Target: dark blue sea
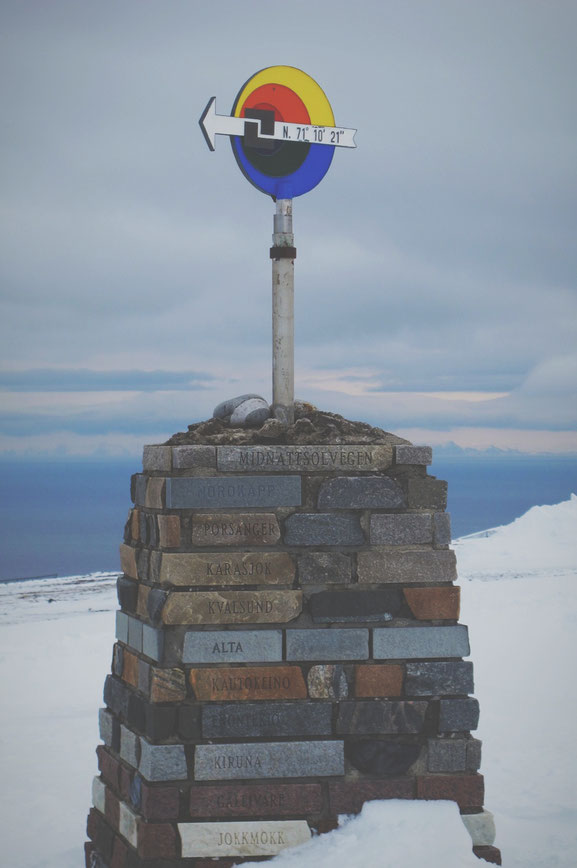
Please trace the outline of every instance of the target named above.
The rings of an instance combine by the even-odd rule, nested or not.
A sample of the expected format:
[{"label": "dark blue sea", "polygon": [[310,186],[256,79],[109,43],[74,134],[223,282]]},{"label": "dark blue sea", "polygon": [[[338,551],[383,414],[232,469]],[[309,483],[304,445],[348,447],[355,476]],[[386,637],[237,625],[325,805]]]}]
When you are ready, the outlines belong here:
[{"label": "dark blue sea", "polygon": [[[0,580],[51,575],[62,576],[119,569],[118,549],[130,504],[130,475],[141,470],[138,459],[99,461],[0,461]],[[577,458],[551,456],[479,457],[460,456],[436,459],[428,472],[449,482],[449,504],[454,538],[510,522],[533,506],[558,503],[577,493]]]}]

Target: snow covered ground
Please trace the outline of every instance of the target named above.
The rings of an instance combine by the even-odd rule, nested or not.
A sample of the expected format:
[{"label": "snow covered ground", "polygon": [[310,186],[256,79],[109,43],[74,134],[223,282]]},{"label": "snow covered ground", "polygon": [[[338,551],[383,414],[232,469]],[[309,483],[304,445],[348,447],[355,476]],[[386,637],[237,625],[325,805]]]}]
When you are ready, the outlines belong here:
[{"label": "snow covered ground", "polygon": [[[482,719],[477,734],[483,741],[482,769],[486,784],[486,807],[496,815],[497,839],[506,868],[573,868],[577,863],[577,755],[574,738],[577,703],[574,672],[577,629],[577,497],[555,506],[536,507],[508,526],[455,541],[462,589],[462,622],[468,624]],[[0,864],[5,868],[81,868],[92,779],[96,771],[97,718],[114,639],[115,574],[103,573],[90,576],[0,585],[0,678],[2,701],[0,709]],[[340,828],[272,861],[285,868],[456,868],[486,865],[471,855],[469,838],[452,803],[370,802],[359,817],[346,822]]]}]

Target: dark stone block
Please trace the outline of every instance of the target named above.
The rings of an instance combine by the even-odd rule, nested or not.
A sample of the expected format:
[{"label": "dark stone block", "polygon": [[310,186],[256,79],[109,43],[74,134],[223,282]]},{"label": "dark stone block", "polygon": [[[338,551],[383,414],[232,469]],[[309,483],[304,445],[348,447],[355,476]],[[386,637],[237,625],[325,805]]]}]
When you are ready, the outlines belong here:
[{"label": "dark stone block", "polygon": [[128,700],[128,710],[126,719],[129,727],[137,730],[140,732],[145,732],[146,710],[147,704],[145,700],[136,694],[131,693]]},{"label": "dark stone block", "polygon": [[428,703],[420,701],[413,702],[384,700],[378,701],[373,700],[359,701],[344,701],[340,703],[337,724],[337,734],[393,734],[416,733],[421,732],[424,726]]},{"label": "dark stone block", "polygon": [[351,764],[360,771],[366,774],[373,774],[379,776],[405,774],[418,758],[421,748],[419,744],[405,744],[375,740],[347,743],[345,747],[345,755]]},{"label": "dark stone block", "polygon": [[257,817],[300,816],[321,813],[323,805],[321,788],[319,784],[276,784],[256,785],[232,783],[218,786],[192,787],[190,797],[190,815],[194,818],[212,818]]},{"label": "dark stone block", "polygon": [[361,545],[365,542],[365,537],[360,525],[359,517],[354,515],[341,515],[333,513],[295,513],[286,519],[285,525],[284,541],[286,545],[304,546],[313,545],[338,545],[342,546]]},{"label": "dark stone block", "polygon": [[413,799],[415,791],[415,781],[412,777],[376,781],[368,780],[361,781],[329,782],[329,795],[330,811],[338,814],[359,813],[365,802],[374,800],[389,799]]},{"label": "dark stone block", "polygon": [[392,588],[383,590],[347,591],[343,592],[335,591],[327,591],[312,595],[309,601],[312,618],[315,623],[372,622],[381,622],[391,620],[399,615],[403,605],[404,598],[401,590]]},{"label": "dark stone block", "polygon": [[148,545],[149,540],[148,537],[148,527],[147,516],[142,509],[139,513],[139,530],[140,540],[144,545]]},{"label": "dark stone block", "polygon": [[407,662],[406,669],[405,692],[408,696],[459,694],[472,694],[474,689],[473,674],[473,663],[468,661],[460,661],[458,662]]},{"label": "dark stone block", "polygon": [[117,595],[119,604],[122,609],[130,614],[134,614],[137,608],[138,588],[138,583],[124,576],[119,576],[117,580]]},{"label": "dark stone block", "polygon": [[301,585],[310,584],[308,585],[334,583],[350,583],[352,575],[352,566],[350,556],[336,552],[311,552],[298,557],[298,569],[299,581]]},{"label": "dark stone block", "polygon": [[320,489],[318,497],[318,509],[358,509],[381,508],[390,509],[399,508],[405,505],[405,495],[397,482],[389,477],[379,476],[351,477],[346,476],[331,479],[323,483]]},{"label": "dark stone block", "polygon": [[485,845],[473,846],[473,853],[480,859],[493,864],[502,865],[501,853],[499,849],[493,846]]},{"label": "dark stone block", "polygon": [[177,716],[178,712],[176,706],[159,706],[152,704],[146,704],[146,716],[144,733],[149,740],[153,742],[162,741],[176,736]]},{"label": "dark stone block", "polygon": [[446,510],[447,500],[447,490],[448,486],[446,481],[427,476],[423,478],[414,477],[410,477],[406,479],[408,506],[410,508],[417,508],[432,509],[442,511]]},{"label": "dark stone block", "polygon": [[154,548],[158,547],[159,541],[159,537],[156,519],[156,515],[147,515],[147,533],[148,545]]},{"label": "dark stone block", "polygon": [[177,728],[178,736],[186,741],[199,739],[201,734],[200,715],[200,709],[198,706],[184,705],[180,705],[177,712],[178,717],[177,722]]},{"label": "dark stone block", "polygon": [[105,704],[116,714],[126,720],[128,709],[128,703],[130,692],[120,680],[108,674],[105,680],[103,695]]},{"label": "dark stone block", "polygon": [[150,582],[157,583],[160,581],[161,551],[154,549],[150,551],[149,562],[149,572],[148,576]]},{"label": "dark stone block", "polygon": [[130,791],[130,802],[133,808],[139,812],[142,799],[142,779],[138,773],[135,773],[132,779]]},{"label": "dark stone block", "polygon": [[162,622],[162,611],[168,596],[168,592],[160,589],[152,588],[148,596],[147,606],[149,618],[153,624],[157,625]]},{"label": "dark stone block", "polygon": [[117,677],[121,677],[122,675],[124,663],[124,650],[122,646],[118,644],[115,644],[113,650],[112,671]]},{"label": "dark stone block", "polygon": [[439,732],[457,732],[474,730],[477,728],[479,719],[479,703],[477,699],[468,698],[466,699],[448,699],[440,701]]},{"label": "dark stone block", "polygon": [[302,701],[297,703],[269,702],[234,704],[215,703],[204,705],[202,713],[202,733],[204,738],[242,738],[330,735],[332,728],[332,704],[308,701]]},{"label": "dark stone block", "polygon": [[137,569],[139,579],[146,581],[149,575],[149,562],[150,554],[149,549],[140,547],[137,551],[136,555]]}]

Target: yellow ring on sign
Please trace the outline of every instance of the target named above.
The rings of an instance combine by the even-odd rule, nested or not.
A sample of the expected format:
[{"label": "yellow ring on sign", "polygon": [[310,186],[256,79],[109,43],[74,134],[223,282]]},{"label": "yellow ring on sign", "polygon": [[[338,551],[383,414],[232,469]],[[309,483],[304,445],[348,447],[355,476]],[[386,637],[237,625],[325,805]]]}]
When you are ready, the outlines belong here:
[{"label": "yellow ring on sign", "polygon": [[252,76],[245,84],[238,95],[233,108],[233,116],[240,117],[242,109],[246,100],[253,90],[262,85],[274,83],[288,87],[298,95],[305,105],[309,114],[311,124],[318,126],[335,126],[335,119],[328,98],[317,82],[301,70],[288,66],[274,66],[263,69]]}]

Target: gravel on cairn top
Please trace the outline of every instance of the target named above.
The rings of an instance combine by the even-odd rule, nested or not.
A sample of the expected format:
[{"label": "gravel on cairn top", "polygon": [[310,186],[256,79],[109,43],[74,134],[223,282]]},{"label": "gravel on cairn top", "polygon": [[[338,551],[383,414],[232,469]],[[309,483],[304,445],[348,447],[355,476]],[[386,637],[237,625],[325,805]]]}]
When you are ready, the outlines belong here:
[{"label": "gravel on cairn top", "polygon": [[341,415],[319,410],[312,405],[304,402],[297,402],[295,406],[295,423],[285,428],[277,419],[269,418],[259,429],[235,428],[223,420],[214,418],[187,426],[189,431],[174,434],[164,445],[243,445],[266,444],[309,445],[332,444],[376,444],[399,445],[411,444],[409,441],[363,422],[347,420]]}]

